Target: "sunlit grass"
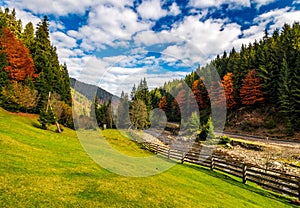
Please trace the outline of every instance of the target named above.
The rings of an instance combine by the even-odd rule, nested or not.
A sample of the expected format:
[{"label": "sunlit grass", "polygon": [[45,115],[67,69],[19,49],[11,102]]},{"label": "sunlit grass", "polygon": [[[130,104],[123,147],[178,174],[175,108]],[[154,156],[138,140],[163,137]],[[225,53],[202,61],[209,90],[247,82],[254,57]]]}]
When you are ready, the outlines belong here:
[{"label": "sunlit grass", "polygon": [[[149,177],[135,178],[120,176],[103,169],[92,160],[83,149],[78,140],[74,131],[65,128],[62,134],[58,134],[53,131],[45,131],[38,128],[37,117],[23,117],[10,114],[0,108],[0,207],[273,207],[291,207],[287,198],[279,198],[275,195],[258,188],[247,186],[227,176],[193,165],[176,165],[169,170],[161,174]],[[102,133],[111,145],[125,154],[131,154],[137,156],[146,156],[151,154],[142,150],[133,142],[115,130],[106,130]]]}]

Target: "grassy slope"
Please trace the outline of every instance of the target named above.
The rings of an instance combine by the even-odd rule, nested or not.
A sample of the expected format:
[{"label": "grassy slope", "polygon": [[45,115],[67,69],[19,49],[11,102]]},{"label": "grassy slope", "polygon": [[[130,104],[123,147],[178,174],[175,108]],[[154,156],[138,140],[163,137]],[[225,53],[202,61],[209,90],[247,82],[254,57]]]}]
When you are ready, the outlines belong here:
[{"label": "grassy slope", "polygon": [[[225,176],[191,165],[177,165],[168,171],[155,176],[143,178],[132,178],[120,176],[109,172],[95,164],[83,150],[76,136],[75,132],[67,129],[60,135],[54,132],[41,130],[35,127],[37,123],[36,118],[11,115],[0,108],[0,207],[290,207],[288,199],[279,199],[275,196],[260,189],[244,185]],[[142,152],[132,143],[121,139],[120,143],[124,142],[128,145],[121,144],[118,148],[123,148],[124,152],[133,151],[143,155],[148,154]],[[117,132],[110,130],[104,134],[109,137],[114,146],[118,146],[118,137]]]}]

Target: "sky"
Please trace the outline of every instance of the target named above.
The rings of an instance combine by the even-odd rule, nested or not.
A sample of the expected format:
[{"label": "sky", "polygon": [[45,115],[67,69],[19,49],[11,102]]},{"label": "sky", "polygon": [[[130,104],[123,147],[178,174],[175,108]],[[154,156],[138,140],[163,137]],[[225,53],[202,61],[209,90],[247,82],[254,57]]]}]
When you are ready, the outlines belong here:
[{"label": "sky", "polygon": [[160,86],[166,81],[183,77],[200,66],[207,64],[219,54],[231,50],[234,46],[237,51],[242,44],[247,44],[263,37],[266,28],[271,35],[274,29],[280,29],[286,23],[290,24],[300,20],[300,0],[179,0],[175,1],[165,0],[56,0],[49,1],[38,0],[5,0],[0,2],[1,7],[16,8],[17,18],[22,19],[23,26],[30,21],[36,25],[44,15],[48,15],[50,22],[50,36],[52,44],[56,46],[60,62],[67,64],[70,76],[91,84],[95,84],[112,93],[119,95],[122,90],[130,93],[133,84],[138,84],[141,79],[146,77],[150,89]]}]

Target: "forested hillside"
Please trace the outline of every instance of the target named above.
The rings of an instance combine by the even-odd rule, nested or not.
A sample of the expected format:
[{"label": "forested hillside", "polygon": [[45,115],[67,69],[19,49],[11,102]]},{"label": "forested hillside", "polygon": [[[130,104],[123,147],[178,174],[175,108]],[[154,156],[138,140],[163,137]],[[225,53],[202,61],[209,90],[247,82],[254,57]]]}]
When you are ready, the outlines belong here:
[{"label": "forested hillside", "polygon": [[[216,68],[222,80],[211,84],[211,90],[214,96],[218,96],[220,92],[216,92],[217,86],[223,87],[225,92],[228,113],[227,118],[227,126],[235,126],[240,123],[239,115],[243,116],[241,127],[245,130],[252,131],[263,125],[271,131],[283,124],[285,134],[291,136],[300,129],[300,24],[297,22],[292,25],[285,24],[281,30],[275,30],[271,36],[266,31],[264,37],[258,41],[244,45],[237,51],[233,48],[229,54],[225,52],[211,61],[210,65],[198,68],[197,70],[186,76],[184,80],[177,80],[166,83],[163,87],[154,89],[150,93],[152,97],[152,107],[155,108],[159,107],[165,111],[169,121],[180,121],[180,106],[190,106],[187,102],[190,95],[187,88],[191,89],[199,108],[201,116],[201,122],[205,124],[210,114],[210,101],[208,93],[203,81],[204,77],[198,75],[208,70],[212,65]],[[261,121],[258,121],[261,115],[265,115]],[[183,86],[183,81],[188,85]],[[257,117],[252,119],[253,115]]]},{"label": "forested hillside", "polygon": [[11,12],[7,7],[4,11],[0,10],[0,93],[1,99],[0,103],[1,107],[11,111],[18,111],[40,113],[40,122],[45,129],[48,124],[59,122],[69,127],[73,127],[71,105],[72,101],[70,83],[68,72],[66,64],[59,63],[56,47],[51,44],[49,33],[49,22],[46,16],[37,24],[36,29],[30,21],[23,29],[22,21],[16,19],[16,13],[14,9]]}]

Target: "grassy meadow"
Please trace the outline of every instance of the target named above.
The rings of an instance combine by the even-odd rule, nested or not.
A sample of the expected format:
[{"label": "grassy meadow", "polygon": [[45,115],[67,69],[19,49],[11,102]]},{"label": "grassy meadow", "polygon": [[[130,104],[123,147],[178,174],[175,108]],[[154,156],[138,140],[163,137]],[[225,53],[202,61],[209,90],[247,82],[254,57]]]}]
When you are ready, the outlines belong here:
[{"label": "grassy meadow", "polygon": [[[272,207],[292,207],[289,199],[266,191],[254,185],[245,185],[228,176],[213,172],[198,166],[186,164],[178,164],[167,171],[151,177],[125,177],[110,172],[96,164],[88,155],[81,146],[75,131],[65,128],[62,134],[55,133],[55,127],[48,131],[40,129],[35,115],[15,115],[0,108],[0,207],[227,207]],[[136,144],[120,134],[115,130],[106,130],[101,132],[115,148],[127,154],[137,156],[147,156],[151,154],[140,149]]]}]

